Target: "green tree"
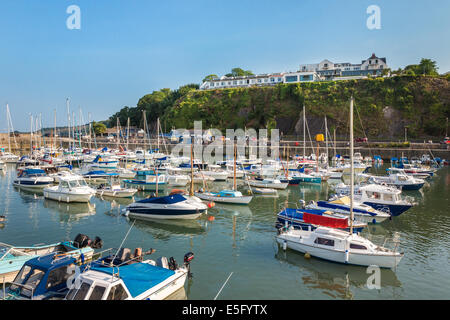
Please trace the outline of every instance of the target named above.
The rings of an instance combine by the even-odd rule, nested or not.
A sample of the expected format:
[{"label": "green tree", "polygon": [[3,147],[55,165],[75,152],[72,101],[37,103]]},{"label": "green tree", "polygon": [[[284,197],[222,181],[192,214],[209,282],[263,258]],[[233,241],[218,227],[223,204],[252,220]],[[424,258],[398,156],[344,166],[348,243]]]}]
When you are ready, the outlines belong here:
[{"label": "green tree", "polygon": [[96,121],[92,122],[92,127],[94,131],[95,135],[97,135],[105,133],[107,129],[106,125],[100,122],[94,122]]},{"label": "green tree", "polygon": [[419,65],[418,66],[417,71],[419,71],[415,73],[426,75],[438,75],[438,71],[437,73],[438,68],[436,62],[431,60],[431,59],[422,58]]},{"label": "green tree", "polygon": [[231,73],[226,74],[225,76],[229,77],[233,77],[244,76],[253,75],[252,71],[248,70],[246,70],[246,71],[240,68],[237,67],[232,69]]},{"label": "green tree", "polygon": [[219,77],[215,74],[211,74],[207,76],[201,81],[203,82],[210,81],[214,79],[216,79]]}]

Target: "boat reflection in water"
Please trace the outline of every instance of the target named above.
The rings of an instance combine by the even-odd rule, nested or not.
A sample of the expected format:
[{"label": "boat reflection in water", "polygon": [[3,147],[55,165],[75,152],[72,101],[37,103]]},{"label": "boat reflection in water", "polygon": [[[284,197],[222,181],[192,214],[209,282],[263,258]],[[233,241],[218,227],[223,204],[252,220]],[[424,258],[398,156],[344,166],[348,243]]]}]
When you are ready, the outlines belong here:
[{"label": "boat reflection in water", "polygon": [[152,235],[156,239],[168,240],[172,236],[176,235],[187,236],[187,237],[191,236],[204,234],[208,228],[208,221],[201,219],[192,219],[194,220],[186,219],[170,219],[146,220],[135,219],[131,218],[127,218],[131,225],[135,220],[134,227]]},{"label": "boat reflection in water", "polygon": [[[333,298],[346,299],[354,299],[354,289],[361,289],[368,290],[368,283],[372,284],[370,277],[374,274],[373,271],[367,273],[367,269],[356,266],[339,264],[315,258],[306,259],[303,255],[291,250],[284,251],[279,245],[275,258],[282,262],[285,262],[300,269],[302,273],[301,278],[304,284],[311,289],[319,289],[325,294]],[[380,287],[385,289],[389,288],[394,289],[402,286],[394,271],[382,268],[380,271]],[[393,298],[396,298],[395,290],[393,290]]]},{"label": "boat reflection in water", "polygon": [[96,214],[96,208],[95,204],[87,203],[64,203],[48,199],[45,199],[43,203],[44,208],[47,208],[54,212],[59,213],[59,217],[61,222],[67,222],[76,221],[82,218],[90,216]]},{"label": "boat reflection in water", "polygon": [[18,192],[20,196],[24,201],[24,203],[27,203],[32,202],[37,199],[44,199],[44,194],[42,189],[38,189],[32,190],[24,188],[22,188],[18,186],[14,186],[14,189]]}]

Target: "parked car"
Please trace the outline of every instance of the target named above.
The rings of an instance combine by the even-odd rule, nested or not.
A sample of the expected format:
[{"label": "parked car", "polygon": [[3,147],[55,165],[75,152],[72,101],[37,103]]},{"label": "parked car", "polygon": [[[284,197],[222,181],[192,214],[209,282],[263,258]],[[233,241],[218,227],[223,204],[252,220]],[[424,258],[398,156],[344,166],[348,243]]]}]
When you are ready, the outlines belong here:
[{"label": "parked car", "polygon": [[357,139],[356,137],[355,142],[359,143],[362,142],[368,142],[368,140],[365,136],[364,138],[360,137],[358,138]]}]

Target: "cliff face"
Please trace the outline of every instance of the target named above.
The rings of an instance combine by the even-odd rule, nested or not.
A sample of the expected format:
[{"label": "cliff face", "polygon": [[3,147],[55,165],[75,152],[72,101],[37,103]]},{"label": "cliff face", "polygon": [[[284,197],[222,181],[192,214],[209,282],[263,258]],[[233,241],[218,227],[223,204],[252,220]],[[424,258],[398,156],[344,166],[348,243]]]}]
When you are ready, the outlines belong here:
[{"label": "cliff face", "polygon": [[282,84],[272,87],[240,88],[204,91],[194,90],[183,96],[167,109],[163,118],[168,125],[180,128],[193,128],[193,120],[202,120],[204,128],[214,127],[223,131],[227,128],[277,128],[285,134],[303,134],[302,110],[305,105],[308,127],[311,135],[324,132],[324,117],[327,117],[329,131],[333,134],[333,128],[341,135],[348,133],[349,101],[352,94],[355,99],[355,111],[354,115],[355,135],[366,135],[371,138],[391,138],[403,137],[406,125],[408,129],[408,137],[434,136],[439,137],[445,134],[446,119],[450,114],[450,82],[447,77],[403,76],[399,77],[293,84]]}]

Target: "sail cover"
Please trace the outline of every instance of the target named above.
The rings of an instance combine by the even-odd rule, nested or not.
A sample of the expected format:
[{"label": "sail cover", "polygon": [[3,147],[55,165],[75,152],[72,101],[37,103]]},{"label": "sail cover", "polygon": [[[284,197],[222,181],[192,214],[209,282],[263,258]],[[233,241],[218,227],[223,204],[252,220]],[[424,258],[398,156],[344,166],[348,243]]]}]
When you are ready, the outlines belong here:
[{"label": "sail cover", "polygon": [[303,212],[303,219],[305,223],[307,223],[328,227],[346,229],[344,228],[348,228],[348,218],[342,218],[330,217]]}]

